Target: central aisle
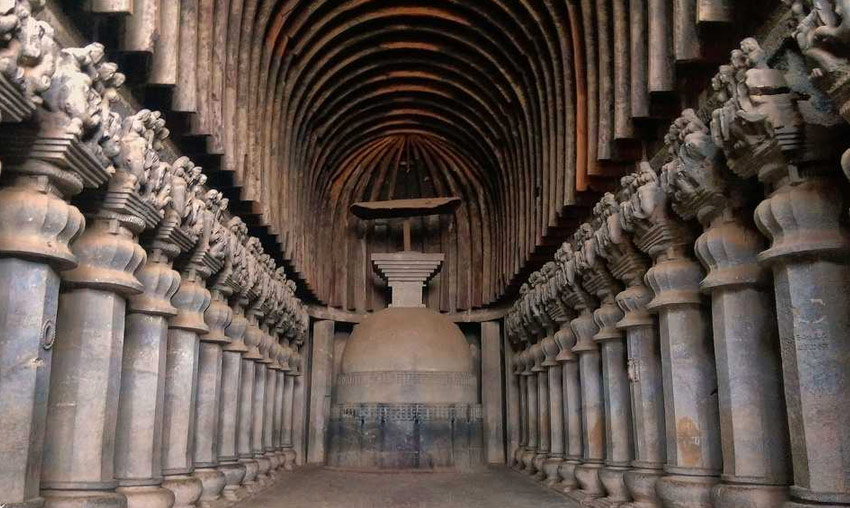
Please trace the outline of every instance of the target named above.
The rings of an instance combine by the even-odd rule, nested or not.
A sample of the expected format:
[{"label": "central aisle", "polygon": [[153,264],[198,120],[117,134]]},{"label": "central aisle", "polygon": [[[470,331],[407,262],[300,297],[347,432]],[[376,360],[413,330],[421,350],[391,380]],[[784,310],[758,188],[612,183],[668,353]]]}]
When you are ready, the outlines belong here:
[{"label": "central aisle", "polygon": [[284,475],[277,484],[256,496],[237,505],[237,508],[520,508],[550,508],[570,506],[566,498],[552,492],[520,474],[504,468],[495,468],[477,473],[456,474],[442,473],[388,473],[381,474],[342,472],[309,466]]}]

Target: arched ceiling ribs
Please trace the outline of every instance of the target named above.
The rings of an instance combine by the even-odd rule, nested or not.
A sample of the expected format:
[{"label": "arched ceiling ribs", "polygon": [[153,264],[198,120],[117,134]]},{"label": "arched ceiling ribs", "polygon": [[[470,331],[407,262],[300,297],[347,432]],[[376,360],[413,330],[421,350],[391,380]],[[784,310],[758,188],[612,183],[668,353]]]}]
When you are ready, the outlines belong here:
[{"label": "arched ceiling ribs", "polygon": [[[152,49],[152,60],[160,69],[168,54],[179,54],[178,77],[173,83],[175,97],[196,97],[197,109],[179,113],[197,116],[187,123],[192,136],[208,135],[207,150],[221,156],[221,170],[257,226],[267,230],[319,301],[361,309],[382,301],[369,284],[368,253],[392,247],[391,228],[370,229],[352,222],[344,205],[354,200],[398,194],[458,193],[467,204],[450,220],[423,222],[422,235],[440,239],[427,248],[443,249],[452,257],[429,302],[447,311],[491,303],[514,291],[526,273],[545,261],[569,230],[588,193],[602,191],[633,165],[643,143],[653,144],[664,118],[665,106],[692,96],[675,96],[675,76],[681,65],[698,69],[703,55],[729,51],[705,51],[708,46],[732,44],[728,28],[754,24],[712,19],[709,25],[683,16],[654,17],[652,9],[666,2],[643,3],[623,0],[225,0],[178,0],[181,9],[160,9],[160,14],[191,16],[197,3],[197,38],[181,28],[181,37]],[[690,34],[688,51],[678,51],[669,44],[675,34]],[[422,165],[415,174],[426,180],[410,181],[409,164]],[[179,51],[183,37],[198,51]],[[711,33],[724,33],[723,42],[710,40]],[[751,16],[757,9],[746,7],[739,16]],[[474,265],[469,279],[457,274]]]}]

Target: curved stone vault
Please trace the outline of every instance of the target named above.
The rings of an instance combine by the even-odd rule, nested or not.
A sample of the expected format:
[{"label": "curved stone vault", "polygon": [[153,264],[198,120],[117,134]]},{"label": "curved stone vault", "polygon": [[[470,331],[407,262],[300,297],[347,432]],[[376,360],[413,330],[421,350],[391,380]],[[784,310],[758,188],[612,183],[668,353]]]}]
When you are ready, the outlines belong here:
[{"label": "curved stone vault", "polygon": [[[642,152],[640,138],[673,116],[680,102],[692,99],[704,85],[689,89],[676,74],[677,64],[693,71],[686,79],[709,78],[710,67],[764,18],[759,9],[770,2],[740,2],[733,12],[724,1],[679,1],[502,1],[486,2],[211,0],[171,2],[135,0],[133,16],[126,16],[128,0],[93,0],[88,8],[74,9],[80,2],[66,1],[68,12],[83,24],[94,17],[91,35],[114,42],[138,71],[129,80],[168,87],[172,94],[160,106],[191,114],[192,150],[222,156],[211,163],[227,175],[222,180],[236,187],[233,194],[268,232],[309,292],[323,303],[360,313],[385,307],[384,290],[374,289],[368,253],[393,251],[400,225],[362,223],[348,214],[348,206],[359,200],[409,193],[464,196],[464,204],[456,215],[438,223],[417,224],[416,241],[447,255],[446,268],[437,278],[429,303],[443,311],[467,310],[493,304],[516,292],[525,275],[548,259],[592,199],[593,191],[605,190]],[[409,157],[428,168],[432,188],[420,189],[395,175]],[[401,149],[398,138],[419,140]]]}]

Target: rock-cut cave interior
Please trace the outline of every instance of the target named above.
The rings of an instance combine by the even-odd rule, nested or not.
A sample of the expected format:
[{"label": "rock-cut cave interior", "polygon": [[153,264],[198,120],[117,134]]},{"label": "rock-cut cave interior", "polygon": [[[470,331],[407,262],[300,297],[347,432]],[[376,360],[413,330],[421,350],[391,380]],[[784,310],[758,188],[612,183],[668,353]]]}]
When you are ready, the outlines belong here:
[{"label": "rock-cut cave interior", "polygon": [[850,508],[850,0],[0,0],[0,508]]}]

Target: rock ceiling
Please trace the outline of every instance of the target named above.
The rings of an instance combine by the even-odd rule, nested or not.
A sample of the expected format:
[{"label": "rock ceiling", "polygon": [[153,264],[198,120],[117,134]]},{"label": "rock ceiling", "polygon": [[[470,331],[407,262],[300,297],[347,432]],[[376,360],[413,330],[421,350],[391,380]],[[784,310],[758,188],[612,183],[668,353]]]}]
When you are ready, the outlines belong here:
[{"label": "rock ceiling", "polygon": [[125,0],[90,0],[95,19],[90,36],[114,41],[128,60],[144,54],[136,81],[140,99],[185,120],[187,135],[177,139],[181,150],[203,154],[244,208],[300,276],[304,290],[323,303],[351,310],[369,310],[385,306],[384,289],[374,287],[368,254],[397,249],[401,241],[400,223],[362,223],[347,212],[353,202],[406,197],[461,196],[465,202],[452,219],[421,219],[414,227],[414,243],[424,250],[447,253],[446,266],[427,295],[429,305],[451,311],[487,306],[514,292],[529,271],[548,259],[590,202],[654,146],[657,135],[684,103],[694,103],[714,62],[728,58],[728,48],[754,23],[765,18],[761,2],[736,2],[734,11],[726,1],[530,0],[371,0],[136,0],[133,14],[116,18],[108,14],[126,12]]}]

